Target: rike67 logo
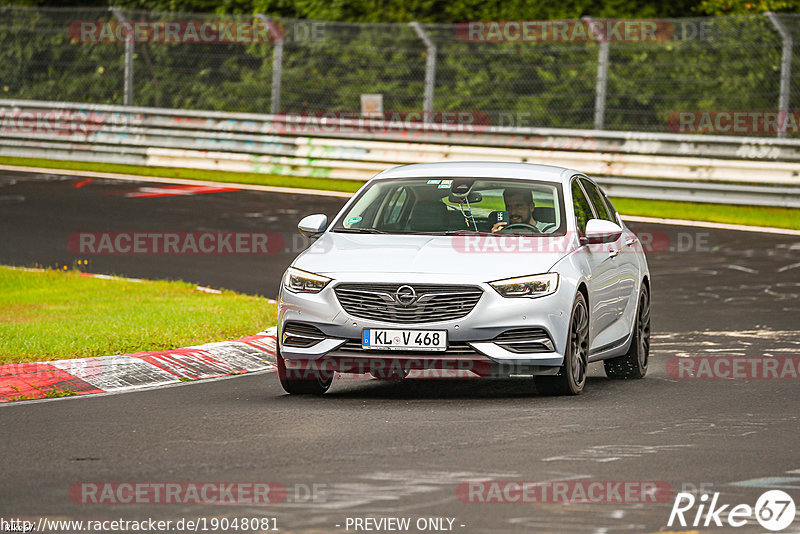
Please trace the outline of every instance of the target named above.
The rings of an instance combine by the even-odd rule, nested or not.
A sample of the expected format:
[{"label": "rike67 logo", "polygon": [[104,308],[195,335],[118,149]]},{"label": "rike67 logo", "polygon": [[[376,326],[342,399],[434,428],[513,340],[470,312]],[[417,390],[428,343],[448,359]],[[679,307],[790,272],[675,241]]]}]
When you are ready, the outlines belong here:
[{"label": "rike67 logo", "polygon": [[708,494],[703,494],[696,498],[693,494],[681,492],[676,495],[667,526],[671,527],[676,524],[685,527],[732,527],[737,528],[747,525],[753,517],[760,526],[770,531],[776,532],[786,529],[794,520],[796,512],[795,504],[791,496],[780,490],[769,490],[762,494],[757,500],[754,507],[747,504],[732,505],[719,503],[720,494],[716,492],[710,498]]}]

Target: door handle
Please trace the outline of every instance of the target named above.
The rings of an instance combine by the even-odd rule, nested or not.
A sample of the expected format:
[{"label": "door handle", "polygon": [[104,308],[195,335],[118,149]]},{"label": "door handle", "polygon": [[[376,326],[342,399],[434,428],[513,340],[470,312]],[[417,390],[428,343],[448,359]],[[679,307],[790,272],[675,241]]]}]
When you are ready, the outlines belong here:
[{"label": "door handle", "polygon": [[630,246],[637,242],[637,238],[630,238],[625,242],[625,246]]},{"label": "door handle", "polygon": [[617,250],[611,249],[609,252],[609,257],[613,258],[617,256],[620,252],[621,251]]}]

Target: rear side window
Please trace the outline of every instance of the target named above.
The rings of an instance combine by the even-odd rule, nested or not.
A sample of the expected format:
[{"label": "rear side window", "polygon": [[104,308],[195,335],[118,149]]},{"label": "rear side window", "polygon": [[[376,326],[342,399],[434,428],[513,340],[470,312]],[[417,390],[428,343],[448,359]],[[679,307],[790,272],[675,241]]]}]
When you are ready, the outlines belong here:
[{"label": "rear side window", "polygon": [[388,202],[384,212],[383,223],[389,225],[398,223],[402,214],[408,198],[407,188],[403,187],[396,190],[392,195]]},{"label": "rear side window", "polygon": [[617,221],[610,211],[606,203],[602,197],[602,193],[595,184],[584,179],[580,179],[581,183],[586,191],[596,212],[598,217],[605,220],[616,223]]},{"label": "rear side window", "polygon": [[585,234],[586,225],[589,219],[594,217],[588,200],[579,184],[578,180],[573,180],[571,188],[573,198],[574,212],[578,229],[581,234]]},{"label": "rear side window", "polygon": [[619,217],[617,211],[608,197],[601,188],[600,193],[603,199],[604,200],[609,211],[612,216],[615,223],[619,223]]}]

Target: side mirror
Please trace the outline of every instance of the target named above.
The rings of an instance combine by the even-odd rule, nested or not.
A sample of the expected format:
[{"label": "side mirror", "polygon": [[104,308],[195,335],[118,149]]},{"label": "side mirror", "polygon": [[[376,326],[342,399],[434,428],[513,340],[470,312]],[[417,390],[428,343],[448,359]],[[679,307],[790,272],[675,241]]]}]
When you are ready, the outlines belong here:
[{"label": "side mirror", "polygon": [[298,224],[298,230],[303,236],[311,238],[325,231],[328,222],[326,214],[314,214],[304,217]]},{"label": "side mirror", "polygon": [[608,243],[617,241],[620,237],[623,231],[622,227],[610,221],[598,219],[591,219],[587,222],[585,236],[586,242],[591,244]]}]

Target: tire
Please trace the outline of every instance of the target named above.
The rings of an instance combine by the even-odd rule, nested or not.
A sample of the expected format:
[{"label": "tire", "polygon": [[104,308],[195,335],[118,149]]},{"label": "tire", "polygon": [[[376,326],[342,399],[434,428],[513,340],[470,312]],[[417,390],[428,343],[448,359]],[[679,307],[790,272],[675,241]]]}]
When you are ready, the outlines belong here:
[{"label": "tire", "polygon": [[648,288],[643,285],[638,304],[636,318],[633,329],[630,348],[625,355],[610,359],[604,360],[605,373],[609,378],[622,379],[639,379],[644,377],[647,371],[649,360],[650,336],[650,301]]},{"label": "tire", "polygon": [[323,395],[330,388],[335,373],[323,373],[317,370],[309,370],[297,371],[303,376],[298,378],[291,378],[288,376],[284,358],[278,354],[276,358],[277,362],[278,374],[281,385],[286,392],[292,395]]},{"label": "tire", "polygon": [[534,378],[536,387],[540,394],[551,396],[558,395],[578,395],[583,391],[586,381],[588,362],[588,354],[589,338],[588,334],[589,324],[588,310],[584,296],[579,292],[576,296],[570,317],[570,325],[564,362],[557,375],[547,376],[538,376]]}]

